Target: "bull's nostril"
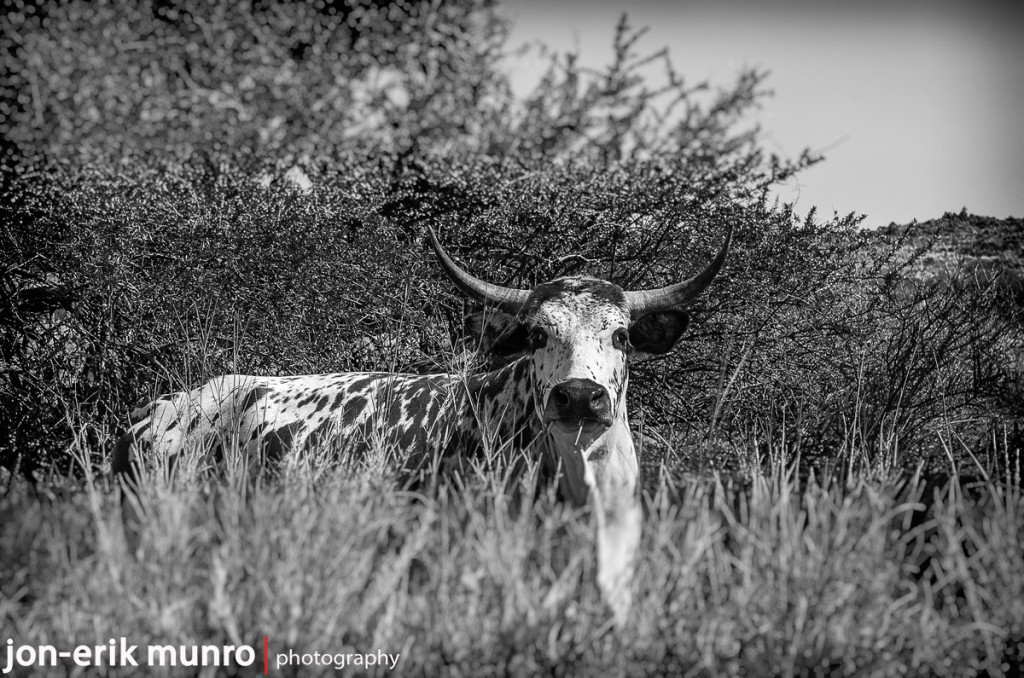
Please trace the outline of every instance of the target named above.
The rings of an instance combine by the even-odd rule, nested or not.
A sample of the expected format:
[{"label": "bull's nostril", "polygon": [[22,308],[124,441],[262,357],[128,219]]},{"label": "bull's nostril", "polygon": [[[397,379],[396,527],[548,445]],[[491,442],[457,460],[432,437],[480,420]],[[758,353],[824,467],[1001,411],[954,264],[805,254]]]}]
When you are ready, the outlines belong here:
[{"label": "bull's nostril", "polygon": [[571,403],[570,397],[568,393],[562,390],[555,391],[555,400],[556,404],[560,407],[569,407]]}]

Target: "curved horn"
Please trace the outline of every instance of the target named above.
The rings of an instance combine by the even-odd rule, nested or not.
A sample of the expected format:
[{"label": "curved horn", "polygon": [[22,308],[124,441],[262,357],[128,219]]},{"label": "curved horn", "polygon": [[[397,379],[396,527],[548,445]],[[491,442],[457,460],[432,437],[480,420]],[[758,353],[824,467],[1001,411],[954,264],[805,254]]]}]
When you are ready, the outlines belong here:
[{"label": "curved horn", "polygon": [[706,269],[697,275],[674,285],[651,290],[629,291],[624,292],[626,305],[632,317],[636,318],[647,313],[681,306],[696,297],[708,287],[722,267],[727,256],[733,230],[730,226],[724,243],[716,257]]},{"label": "curved horn", "polygon": [[466,294],[476,299],[496,305],[513,314],[517,313],[525,303],[531,293],[527,290],[503,287],[481,280],[473,276],[457,265],[445,251],[442,247],[433,229],[428,226],[428,231],[431,245],[438,256],[442,267],[455,284]]}]

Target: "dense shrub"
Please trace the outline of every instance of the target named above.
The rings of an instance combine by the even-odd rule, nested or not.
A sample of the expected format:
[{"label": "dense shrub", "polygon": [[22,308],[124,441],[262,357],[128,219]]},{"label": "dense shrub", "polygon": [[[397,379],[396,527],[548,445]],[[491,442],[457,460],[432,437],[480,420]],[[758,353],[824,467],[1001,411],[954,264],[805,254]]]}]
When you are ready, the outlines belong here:
[{"label": "dense shrub", "polygon": [[318,152],[338,144],[385,150],[422,141],[447,144],[487,127],[486,120],[500,113],[508,85],[494,70],[506,31],[488,1],[470,0],[442,4],[422,2],[318,2],[314,3],[151,0],[137,3],[110,0],[101,2],[19,2],[4,23],[0,47],[11,67],[0,80],[5,135],[14,142],[66,155],[86,146],[118,151],[125,147],[185,155],[202,148],[263,154]]},{"label": "dense shrub", "polygon": [[5,465],[31,470],[79,442],[102,451],[136,399],[226,371],[277,373],[356,369],[446,370],[454,363],[463,305],[440,275],[421,237],[432,224],[464,265],[498,283],[525,286],[559,275],[598,274],[631,289],[667,284],[704,267],[731,225],[735,230],[734,251],[719,282],[696,306],[690,339],[672,355],[636,365],[631,413],[643,429],[649,458],[700,448],[700,440],[740,441],[790,453],[873,448],[871,465],[886,451],[934,447],[934,430],[969,417],[973,440],[986,433],[1006,402],[1005,366],[997,360],[1006,322],[993,319],[986,286],[944,285],[909,290],[902,282],[912,263],[858,233],[856,217],[801,217],[772,199],[773,186],[816,161],[807,154],[791,161],[765,155],[750,117],[765,95],[762,73],[746,72],[721,92],[685,82],[671,71],[660,86],[640,74],[652,58],[636,53],[639,35],[623,21],[615,32],[616,57],[604,72],[591,75],[560,56],[526,102],[513,100],[502,72],[505,26],[491,3],[200,4],[167,2],[99,5],[72,2],[25,5],[5,25],[3,48],[11,65],[0,83],[7,137],[15,143],[6,160],[2,273],[9,300],[2,331],[4,369],[0,451]]}]

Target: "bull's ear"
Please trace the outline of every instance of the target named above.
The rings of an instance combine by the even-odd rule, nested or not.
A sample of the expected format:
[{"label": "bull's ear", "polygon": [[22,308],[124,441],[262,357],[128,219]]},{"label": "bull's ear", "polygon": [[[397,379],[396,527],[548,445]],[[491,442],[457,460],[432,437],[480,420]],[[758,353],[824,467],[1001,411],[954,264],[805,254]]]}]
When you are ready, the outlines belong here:
[{"label": "bull's ear", "polygon": [[479,347],[485,352],[501,357],[506,357],[525,352],[529,346],[529,335],[527,327],[514,316],[500,311],[486,310],[467,316],[465,324],[467,334],[473,337]]},{"label": "bull's ear", "polygon": [[663,354],[669,352],[675,345],[681,337],[689,322],[689,314],[682,310],[667,310],[649,313],[636,320],[629,328],[629,335],[630,343],[636,351],[651,354]]}]

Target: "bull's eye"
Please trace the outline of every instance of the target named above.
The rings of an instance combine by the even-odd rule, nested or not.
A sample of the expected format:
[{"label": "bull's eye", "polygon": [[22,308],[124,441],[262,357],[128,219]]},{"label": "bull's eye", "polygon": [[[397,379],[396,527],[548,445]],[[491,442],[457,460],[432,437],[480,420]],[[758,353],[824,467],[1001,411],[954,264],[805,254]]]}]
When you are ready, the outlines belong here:
[{"label": "bull's eye", "polygon": [[630,346],[629,341],[629,334],[627,328],[619,328],[613,334],[612,339],[613,347],[617,349],[625,351],[628,350]]},{"label": "bull's eye", "polygon": [[529,340],[530,350],[536,350],[542,348],[546,345],[548,337],[547,331],[541,327],[535,326],[530,329]]}]

